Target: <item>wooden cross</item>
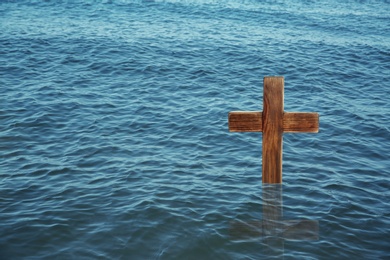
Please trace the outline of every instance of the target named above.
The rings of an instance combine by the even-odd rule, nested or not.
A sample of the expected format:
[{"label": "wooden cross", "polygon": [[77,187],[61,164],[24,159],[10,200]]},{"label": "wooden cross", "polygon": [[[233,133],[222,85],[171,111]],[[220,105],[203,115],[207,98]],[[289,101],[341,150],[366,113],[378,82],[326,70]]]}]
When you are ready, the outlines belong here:
[{"label": "wooden cross", "polygon": [[295,133],[300,132],[317,133],[319,128],[319,113],[295,112],[284,112],[284,78],[279,76],[277,77],[264,77],[263,112],[253,111],[235,111],[229,113],[229,132],[263,132],[262,167],[262,179],[263,183],[282,183],[282,147],[283,133]]}]

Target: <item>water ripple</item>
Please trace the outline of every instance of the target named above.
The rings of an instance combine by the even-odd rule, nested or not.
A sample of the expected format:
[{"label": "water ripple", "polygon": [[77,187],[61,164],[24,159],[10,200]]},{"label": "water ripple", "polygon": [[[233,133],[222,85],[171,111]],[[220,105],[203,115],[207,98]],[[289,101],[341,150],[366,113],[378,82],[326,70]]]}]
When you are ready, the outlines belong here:
[{"label": "water ripple", "polygon": [[[104,258],[125,259],[235,259],[284,258],[325,259],[331,254],[337,259],[352,258],[385,258],[389,253],[388,235],[390,221],[388,176],[390,164],[387,159],[390,109],[388,105],[389,87],[389,6],[385,1],[339,3],[335,0],[324,3],[285,0],[276,2],[230,0],[226,1],[133,1],[78,2],[53,4],[27,1],[0,4],[0,157],[0,223],[0,259]],[[320,113],[320,132],[316,134],[284,134],[283,186],[272,205],[261,181],[261,133],[229,133],[227,129],[227,112],[234,110],[262,110],[262,78],[266,75],[285,75],[285,111],[316,111]],[[298,230],[306,225],[311,236]],[[266,227],[271,223],[280,225],[273,230]],[[270,206],[275,210],[272,220],[269,214]]]}]

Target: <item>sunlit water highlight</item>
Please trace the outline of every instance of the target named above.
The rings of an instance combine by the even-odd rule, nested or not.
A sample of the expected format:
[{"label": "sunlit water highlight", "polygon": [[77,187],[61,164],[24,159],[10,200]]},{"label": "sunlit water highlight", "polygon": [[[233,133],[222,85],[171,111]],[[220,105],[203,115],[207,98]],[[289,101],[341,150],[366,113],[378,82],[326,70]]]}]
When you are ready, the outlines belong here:
[{"label": "sunlit water highlight", "polygon": [[[0,6],[0,259],[250,259],[273,258],[298,259],[387,259],[390,255],[390,185],[389,180],[390,122],[390,4],[386,1],[325,1],[321,3],[299,0],[263,1],[248,0],[208,1],[63,1],[59,3],[40,1],[5,1]],[[262,78],[266,75],[283,75],[285,79],[285,110],[320,112],[320,130],[319,134],[284,134],[283,186],[270,201],[261,183],[261,133],[229,133],[227,129],[227,113],[233,110],[262,110]],[[298,231],[278,225],[279,231],[270,231],[269,226],[292,220],[308,220],[306,229],[315,228],[311,236],[288,239]],[[236,223],[255,229],[239,237],[234,236]],[[274,220],[266,212],[276,204]]]}]

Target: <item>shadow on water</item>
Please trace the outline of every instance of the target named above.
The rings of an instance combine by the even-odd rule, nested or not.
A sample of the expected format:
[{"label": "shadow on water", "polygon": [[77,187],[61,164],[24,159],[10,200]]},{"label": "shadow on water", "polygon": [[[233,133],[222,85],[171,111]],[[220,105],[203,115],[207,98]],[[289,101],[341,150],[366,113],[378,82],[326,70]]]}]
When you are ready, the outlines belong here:
[{"label": "shadow on water", "polygon": [[284,252],[284,240],[307,241],[317,241],[319,238],[319,220],[297,219],[290,220],[286,219],[283,219],[283,190],[281,184],[264,184],[262,190],[262,196],[263,202],[262,211],[263,219],[246,222],[234,221],[231,224],[229,232],[231,241],[260,239],[264,245],[264,254],[271,257],[283,258]]}]

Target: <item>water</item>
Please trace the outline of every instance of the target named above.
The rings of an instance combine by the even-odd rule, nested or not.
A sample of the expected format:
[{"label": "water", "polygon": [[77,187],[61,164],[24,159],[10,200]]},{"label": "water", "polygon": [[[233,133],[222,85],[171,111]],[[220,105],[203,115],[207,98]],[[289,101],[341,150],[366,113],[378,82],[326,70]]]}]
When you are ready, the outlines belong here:
[{"label": "water", "polygon": [[[389,143],[390,95],[390,5],[388,1],[315,1],[291,0],[269,1],[242,0],[214,1],[64,1],[57,3],[42,1],[3,1],[0,7],[0,259],[268,259],[390,259]],[[320,112],[320,130],[318,134],[284,134],[283,186],[269,191],[261,183],[261,133],[228,133],[227,113],[234,110],[262,110],[262,78],[267,75],[285,76],[285,111]]]}]

